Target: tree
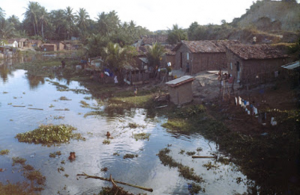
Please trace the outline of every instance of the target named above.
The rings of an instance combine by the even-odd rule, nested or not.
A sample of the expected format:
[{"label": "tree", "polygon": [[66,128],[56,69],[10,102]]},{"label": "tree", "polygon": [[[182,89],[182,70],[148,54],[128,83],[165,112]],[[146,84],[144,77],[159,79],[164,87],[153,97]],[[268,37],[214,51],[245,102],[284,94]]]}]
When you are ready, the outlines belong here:
[{"label": "tree", "polygon": [[182,40],[186,40],[187,39],[187,35],[185,31],[183,29],[179,28],[177,24],[175,24],[174,26],[173,24],[173,28],[172,30],[168,30],[168,35],[167,42],[171,44],[176,44]]},{"label": "tree", "polygon": [[48,14],[45,8],[43,7],[41,7],[39,13],[39,21],[41,25],[41,31],[42,35],[41,33],[43,40],[44,38],[44,25],[47,25],[48,23]]},{"label": "tree", "polygon": [[199,25],[197,22],[193,22],[189,27],[188,30],[187,35],[188,33],[188,39],[191,40],[195,40],[195,32],[197,28]]},{"label": "tree", "polygon": [[72,34],[75,29],[74,23],[75,17],[73,13],[73,9],[72,8],[68,6],[65,10],[65,15],[67,24],[66,27],[67,39],[70,39],[70,35],[72,35]]},{"label": "tree", "polygon": [[117,32],[120,26],[120,22],[119,17],[118,17],[116,12],[114,11],[112,11],[107,14],[104,12],[98,15],[98,21],[97,19],[98,28],[100,32],[103,36],[108,36],[112,35],[112,34]]},{"label": "tree", "polygon": [[102,36],[99,34],[93,34],[87,39],[87,43],[86,47],[87,51],[89,57],[93,57],[100,56],[103,52],[103,48],[107,45],[109,41],[107,37]]}]

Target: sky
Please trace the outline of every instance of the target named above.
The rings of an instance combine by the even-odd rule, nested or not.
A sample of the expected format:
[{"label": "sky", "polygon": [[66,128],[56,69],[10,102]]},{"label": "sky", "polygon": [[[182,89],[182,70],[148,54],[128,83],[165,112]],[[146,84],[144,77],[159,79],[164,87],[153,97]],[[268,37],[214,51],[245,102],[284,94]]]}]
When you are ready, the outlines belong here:
[{"label": "sky", "polygon": [[[85,8],[91,19],[95,20],[99,14],[103,12],[107,13],[111,11],[115,10],[121,22],[127,22],[134,21],[136,25],[142,26],[152,31],[173,29],[172,28],[175,23],[181,28],[188,28],[193,22],[197,22],[202,25],[211,24],[221,24],[221,20],[225,20],[227,22],[232,22],[233,19],[239,17],[245,13],[256,0],[177,0],[31,0],[31,1],[37,2],[49,12],[53,10],[64,9],[68,6],[72,7],[75,14],[80,8]],[[6,18],[12,15],[16,15],[22,21],[24,17],[23,13],[25,12],[29,2],[28,0],[0,0],[0,7],[6,12]],[[297,0],[299,4],[300,0]]]}]

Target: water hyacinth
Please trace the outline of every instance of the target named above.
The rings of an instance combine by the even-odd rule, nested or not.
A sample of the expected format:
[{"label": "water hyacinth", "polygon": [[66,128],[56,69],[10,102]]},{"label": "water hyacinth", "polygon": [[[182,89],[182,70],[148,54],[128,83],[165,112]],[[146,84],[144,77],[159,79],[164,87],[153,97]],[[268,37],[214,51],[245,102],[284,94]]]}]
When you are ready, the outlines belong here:
[{"label": "water hyacinth", "polygon": [[47,124],[49,125],[40,125],[39,128],[35,129],[35,130],[23,133],[19,133],[14,137],[18,139],[19,142],[33,143],[38,144],[48,144],[63,143],[67,143],[72,139],[81,140],[85,141],[85,138],[80,135],[82,134],[77,133],[73,133],[73,131],[77,129],[76,128],[69,125],[63,125],[65,124],[57,125]]}]

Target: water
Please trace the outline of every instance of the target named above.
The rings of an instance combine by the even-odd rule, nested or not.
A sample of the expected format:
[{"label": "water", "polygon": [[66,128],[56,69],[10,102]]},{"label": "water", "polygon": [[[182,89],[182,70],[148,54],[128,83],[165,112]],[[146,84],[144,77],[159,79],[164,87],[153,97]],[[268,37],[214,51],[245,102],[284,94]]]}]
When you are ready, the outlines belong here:
[{"label": "water", "polygon": [[[216,144],[205,139],[200,134],[186,135],[168,133],[167,129],[160,126],[168,119],[163,117],[148,118],[146,109],[133,109],[125,111],[124,114],[115,114],[111,116],[83,116],[93,109],[81,107],[80,100],[85,101],[103,111],[103,105],[98,105],[96,100],[89,94],[75,93],[71,91],[58,91],[53,82],[58,82],[62,85],[66,85],[70,89],[85,89],[78,82],[45,78],[40,78],[34,82],[30,81],[24,70],[15,70],[7,66],[1,67],[0,90],[0,150],[6,149],[10,151],[8,155],[0,156],[0,168],[6,168],[4,172],[0,173],[0,182],[4,183],[8,180],[13,183],[25,180],[20,165],[12,166],[12,157],[21,157],[27,159],[26,163],[31,165],[46,177],[45,189],[41,194],[57,194],[58,190],[62,194],[88,194],[99,193],[102,187],[110,184],[104,181],[92,179],[77,178],[76,174],[84,172],[90,175],[100,176],[109,178],[110,174],[116,180],[151,188],[155,191],[147,194],[189,194],[187,184],[193,182],[180,176],[176,168],[172,168],[162,165],[157,155],[160,150],[168,146],[171,151],[170,155],[177,161],[194,169],[197,175],[201,176],[205,181],[201,186],[205,188],[206,192],[200,194],[226,194],[243,193],[247,191],[247,186],[242,182],[238,184],[235,178],[247,179],[234,164],[224,165],[217,163],[220,168],[208,170],[202,165],[210,161],[214,163],[212,159],[193,159],[185,154],[179,154],[180,150],[195,151],[199,147],[203,148],[199,155],[210,155],[218,152]],[[41,124],[69,124],[77,128],[77,132],[86,137],[86,141],[72,141],[68,144],[48,147],[34,144],[20,143],[14,138],[16,134],[36,129]],[[151,133],[150,139],[136,141],[133,137],[133,133],[141,133],[139,132]],[[106,139],[105,135],[108,130],[114,138],[108,146],[101,143]],[[72,162],[68,161],[68,156],[71,151],[76,152],[77,159]],[[129,187],[121,186],[133,193],[144,193],[144,191]],[[128,123],[135,123],[146,126],[133,129],[128,128]],[[61,151],[63,155],[50,159],[49,154],[56,151]],[[126,153],[139,156],[132,159],[122,159]],[[63,96],[68,97],[69,101],[58,100]],[[57,172],[59,167],[64,167],[65,171]],[[107,172],[100,171],[105,167],[109,168]],[[54,109],[66,109],[70,111],[57,111]],[[64,117],[63,119],[54,119],[59,116]],[[44,110],[34,110],[28,108],[36,108]],[[60,164],[63,159],[67,164]],[[117,152],[120,156],[112,155]]]}]

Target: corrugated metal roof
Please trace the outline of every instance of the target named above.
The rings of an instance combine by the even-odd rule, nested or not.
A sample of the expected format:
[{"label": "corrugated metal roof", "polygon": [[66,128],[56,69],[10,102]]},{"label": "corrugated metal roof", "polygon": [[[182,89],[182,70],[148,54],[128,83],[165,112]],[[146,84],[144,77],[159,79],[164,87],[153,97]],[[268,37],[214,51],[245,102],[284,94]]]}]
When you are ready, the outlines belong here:
[{"label": "corrugated metal roof", "polygon": [[281,66],[282,67],[289,70],[292,70],[300,67],[300,61],[295,61],[297,62],[294,62]]},{"label": "corrugated metal roof", "polygon": [[181,41],[174,49],[173,47],[173,51],[177,51],[183,44],[186,45],[189,50],[193,53],[225,53],[225,45],[227,45],[239,43],[238,41],[220,40],[202,40],[198,41]]},{"label": "corrugated metal roof", "polygon": [[194,80],[194,77],[193,77],[189,75],[184,75],[186,76],[183,76],[179,78],[166,82],[166,86],[167,85],[171,87],[176,87],[186,83],[191,82]]},{"label": "corrugated metal roof", "polygon": [[148,59],[144,57],[141,57],[139,58],[142,62],[147,63],[148,63]]},{"label": "corrugated metal roof", "polygon": [[232,52],[240,57],[245,60],[254,59],[267,59],[280,58],[284,58],[288,57],[284,52],[273,46],[265,44],[248,45],[242,44],[235,44],[231,45],[226,45],[227,48]]}]

